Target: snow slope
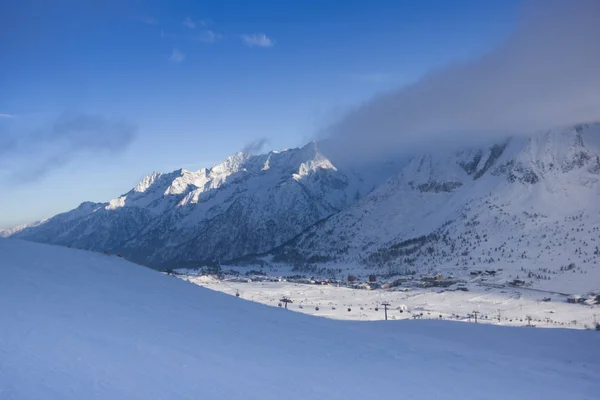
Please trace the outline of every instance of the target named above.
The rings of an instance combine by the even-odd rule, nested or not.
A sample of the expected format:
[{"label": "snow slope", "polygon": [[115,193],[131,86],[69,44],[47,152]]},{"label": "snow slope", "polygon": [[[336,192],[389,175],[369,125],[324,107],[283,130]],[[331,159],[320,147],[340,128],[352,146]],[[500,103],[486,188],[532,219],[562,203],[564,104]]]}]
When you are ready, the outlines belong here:
[{"label": "snow slope", "polygon": [[0,240],[0,399],[62,399],[330,399],[406,398],[413,399],[597,399],[600,387],[600,335],[592,331],[514,328],[432,321],[345,322],[323,319],[262,305],[207,290],[115,257],[91,252],[11,240]]}]

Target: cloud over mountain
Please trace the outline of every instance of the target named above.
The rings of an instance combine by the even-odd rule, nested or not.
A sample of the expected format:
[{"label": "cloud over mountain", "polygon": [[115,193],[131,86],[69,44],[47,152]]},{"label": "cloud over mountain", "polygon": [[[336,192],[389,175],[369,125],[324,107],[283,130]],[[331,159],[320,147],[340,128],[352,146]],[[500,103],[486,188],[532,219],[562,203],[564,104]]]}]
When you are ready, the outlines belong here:
[{"label": "cloud over mountain", "polygon": [[387,152],[396,152],[435,142],[447,145],[468,139],[526,132],[557,126],[600,120],[600,47],[596,41],[600,36],[600,2],[592,0],[568,1],[553,0],[545,1],[538,0],[527,3],[521,10],[521,18],[513,34],[501,45],[482,57],[464,64],[450,66],[431,73],[414,84],[382,94],[349,111],[339,120],[323,129],[321,134],[333,138],[340,152],[349,156],[365,155],[375,157]]}]

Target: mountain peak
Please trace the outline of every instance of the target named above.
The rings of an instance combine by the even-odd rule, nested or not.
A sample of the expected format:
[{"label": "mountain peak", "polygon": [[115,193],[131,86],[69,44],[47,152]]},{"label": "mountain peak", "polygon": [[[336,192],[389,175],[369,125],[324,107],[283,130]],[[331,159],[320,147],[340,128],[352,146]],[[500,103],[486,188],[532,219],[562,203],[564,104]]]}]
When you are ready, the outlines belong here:
[{"label": "mountain peak", "polygon": [[139,193],[143,193],[151,187],[162,175],[161,173],[154,171],[149,175],[148,175],[141,180],[135,187],[132,191]]}]

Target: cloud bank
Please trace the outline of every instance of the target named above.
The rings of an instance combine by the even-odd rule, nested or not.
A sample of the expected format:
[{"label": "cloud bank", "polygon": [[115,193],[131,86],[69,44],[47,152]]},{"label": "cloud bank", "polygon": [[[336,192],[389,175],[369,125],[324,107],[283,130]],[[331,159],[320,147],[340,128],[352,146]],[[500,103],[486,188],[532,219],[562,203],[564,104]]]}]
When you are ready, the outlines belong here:
[{"label": "cloud bank", "polygon": [[79,156],[112,155],[120,153],[127,149],[135,138],[136,127],[123,121],[109,119],[101,116],[78,113],[65,113],[56,119],[52,126],[48,128],[35,130],[26,134],[19,134],[4,132],[0,136],[0,176],[8,177],[11,181],[19,183],[38,180],[54,170],[67,164]]},{"label": "cloud bank", "polygon": [[500,46],[481,58],[465,64],[445,68],[426,76],[415,84],[380,95],[348,112],[336,122],[323,129],[321,134],[330,138],[339,152],[350,157],[376,157],[392,152],[400,152],[435,143],[449,144],[457,140],[532,132],[553,127],[600,120],[600,0],[539,0],[527,3],[522,9],[519,24],[511,36]]}]

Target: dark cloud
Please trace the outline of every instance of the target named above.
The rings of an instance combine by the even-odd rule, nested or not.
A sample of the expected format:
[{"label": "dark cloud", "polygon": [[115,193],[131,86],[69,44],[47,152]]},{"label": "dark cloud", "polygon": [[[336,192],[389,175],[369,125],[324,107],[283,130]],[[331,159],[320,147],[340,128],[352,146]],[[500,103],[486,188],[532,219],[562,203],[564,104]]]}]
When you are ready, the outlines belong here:
[{"label": "dark cloud", "polygon": [[320,133],[332,139],[333,146],[341,154],[351,157],[378,157],[385,153],[407,151],[415,147],[436,144],[450,145],[454,143],[545,129],[553,127],[600,120],[600,0],[539,0],[527,3],[522,9],[518,26],[505,43],[481,58],[465,64],[449,67],[432,73],[415,84],[378,96],[347,113]]},{"label": "dark cloud", "polygon": [[268,143],[268,139],[263,137],[252,141],[246,144],[242,150],[243,153],[254,154],[259,153]]},{"label": "dark cloud", "polygon": [[87,157],[101,155],[115,155],[127,149],[135,138],[136,127],[124,121],[109,119],[103,116],[80,113],[65,113],[57,118],[51,127],[39,129],[25,134],[20,134],[5,132],[0,139],[0,171],[12,181],[17,182],[28,182],[38,180],[54,170],[63,166],[83,155]]}]

